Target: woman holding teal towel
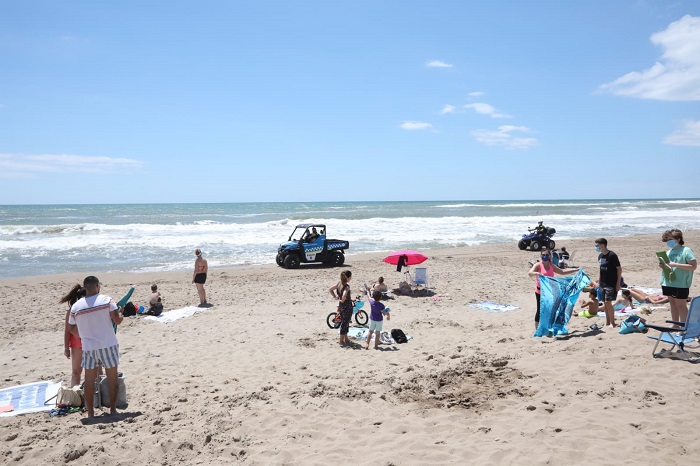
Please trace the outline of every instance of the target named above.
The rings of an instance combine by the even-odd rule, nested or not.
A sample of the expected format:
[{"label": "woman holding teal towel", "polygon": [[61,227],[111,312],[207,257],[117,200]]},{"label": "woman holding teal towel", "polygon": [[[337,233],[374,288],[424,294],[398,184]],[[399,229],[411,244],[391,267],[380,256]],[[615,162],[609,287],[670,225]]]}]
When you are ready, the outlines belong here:
[{"label": "woman holding teal towel", "polygon": [[579,268],[562,269],[551,263],[551,253],[547,248],[543,248],[540,252],[540,260],[534,264],[528,273],[529,276],[536,278],[536,287],[535,291],[536,301],[535,330],[539,327],[541,301],[540,296],[540,276],[553,277],[555,273],[561,275],[569,275],[577,272]]},{"label": "woman holding teal towel", "polygon": [[[659,266],[662,270],[661,277],[662,292],[669,300],[672,320],[678,322],[685,322],[688,314],[687,301],[694,271],[697,267],[697,260],[692,250],[684,245],[683,236],[682,232],[677,229],[674,229],[663,232],[662,239],[670,249],[667,253],[669,261],[667,264],[659,260]],[[674,272],[673,275],[663,273],[664,269]]]}]

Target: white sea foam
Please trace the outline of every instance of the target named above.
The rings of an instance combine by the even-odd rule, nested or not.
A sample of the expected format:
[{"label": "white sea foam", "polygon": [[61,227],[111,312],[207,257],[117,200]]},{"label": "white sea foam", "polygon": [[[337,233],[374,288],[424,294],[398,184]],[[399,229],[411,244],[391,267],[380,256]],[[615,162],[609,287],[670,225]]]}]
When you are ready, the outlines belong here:
[{"label": "white sea foam", "polygon": [[[210,211],[185,205],[153,206],[158,212],[150,215],[152,207],[125,206],[122,213],[113,205],[108,216],[97,206],[89,213],[76,209],[76,221],[70,223],[60,211],[52,212],[48,206],[37,218],[44,222],[1,223],[3,219],[31,218],[31,212],[15,211],[5,207],[0,218],[0,277],[69,271],[116,271],[171,270],[191,267],[192,250],[202,248],[212,264],[229,265],[272,263],[279,243],[286,241],[297,223],[326,223],[329,237],[350,240],[349,254],[407,248],[427,248],[496,243],[515,243],[527,229],[540,221],[557,229],[556,241],[584,237],[660,233],[669,227],[700,230],[700,200],[676,201],[644,201],[540,202],[517,203],[511,202],[482,204],[473,202],[344,204],[330,205],[285,204],[276,208],[265,205],[265,213],[256,212],[253,205],[236,206],[218,205]],[[111,218],[110,223],[99,223],[101,218]]]}]

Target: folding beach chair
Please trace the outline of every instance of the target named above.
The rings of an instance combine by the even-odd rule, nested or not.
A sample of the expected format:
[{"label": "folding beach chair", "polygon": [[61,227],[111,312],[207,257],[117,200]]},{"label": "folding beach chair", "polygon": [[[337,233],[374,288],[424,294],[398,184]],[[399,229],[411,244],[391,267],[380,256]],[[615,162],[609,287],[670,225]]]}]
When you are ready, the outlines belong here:
[{"label": "folding beach chair", "polygon": [[686,359],[692,362],[700,361],[700,356],[691,353],[685,350],[687,345],[694,344],[699,348],[698,341],[700,337],[700,295],[691,301],[686,322],[682,323],[668,320],[665,322],[679,325],[680,328],[665,327],[648,324],[646,326],[661,332],[657,337],[649,336],[649,338],[657,340],[652,353],[654,357],[658,357],[663,349],[658,352],[656,350],[660,342],[672,345],[670,351],[673,351],[676,346]]},{"label": "folding beach chair", "polygon": [[406,278],[406,282],[413,286],[422,286],[428,289],[428,269],[425,267],[416,267],[416,272],[417,273],[413,274],[407,270],[404,274]]},{"label": "folding beach chair", "polygon": [[419,286],[417,285],[421,285],[427,288],[428,287],[427,280],[427,268],[423,267],[421,268],[416,268],[414,280],[414,285]]}]

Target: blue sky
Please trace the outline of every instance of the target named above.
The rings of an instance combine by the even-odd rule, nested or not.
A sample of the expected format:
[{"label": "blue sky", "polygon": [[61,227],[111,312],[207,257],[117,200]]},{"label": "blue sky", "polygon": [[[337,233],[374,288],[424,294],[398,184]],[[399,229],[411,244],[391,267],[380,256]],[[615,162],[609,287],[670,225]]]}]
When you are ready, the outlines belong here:
[{"label": "blue sky", "polygon": [[694,0],[486,1],[200,1],[25,1],[0,3],[0,204],[190,202],[518,199],[700,197],[700,3]]}]

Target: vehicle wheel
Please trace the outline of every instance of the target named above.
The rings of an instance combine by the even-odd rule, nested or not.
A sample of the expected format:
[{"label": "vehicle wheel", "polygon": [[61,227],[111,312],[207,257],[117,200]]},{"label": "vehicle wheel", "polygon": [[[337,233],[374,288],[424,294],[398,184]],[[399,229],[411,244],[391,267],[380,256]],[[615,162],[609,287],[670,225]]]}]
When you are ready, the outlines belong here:
[{"label": "vehicle wheel", "polygon": [[525,250],[527,247],[527,245],[525,241],[521,239],[518,243],[518,246],[520,250]]},{"label": "vehicle wheel", "polygon": [[[335,312],[331,313],[327,316],[326,322],[329,328],[334,329],[339,328],[341,322],[340,321],[339,314]],[[338,320],[336,322],[336,316],[338,316]]]},{"label": "vehicle wheel", "polygon": [[551,240],[548,243],[548,247],[550,251],[553,251],[555,248],[555,241]]},{"label": "vehicle wheel", "polygon": [[359,310],[355,315],[355,319],[358,325],[363,326],[367,324],[368,320],[368,316],[366,312],[362,310]]},{"label": "vehicle wheel", "polygon": [[277,253],[276,260],[277,265],[283,267],[284,265],[284,261],[281,255]]},{"label": "vehicle wheel", "polygon": [[541,248],[541,246],[538,240],[533,240],[530,245],[531,250],[534,251],[539,251]]},{"label": "vehicle wheel", "polygon": [[344,264],[345,258],[343,253],[337,252],[333,255],[332,260],[332,265],[335,266],[341,266]]},{"label": "vehicle wheel", "polygon": [[289,254],[284,260],[284,264],[286,268],[293,269],[298,268],[300,264],[300,260],[296,254]]}]

